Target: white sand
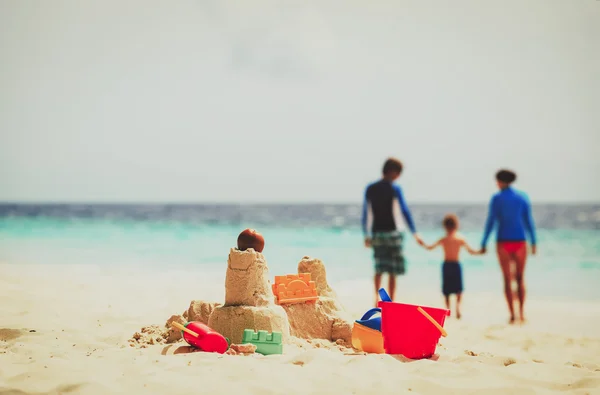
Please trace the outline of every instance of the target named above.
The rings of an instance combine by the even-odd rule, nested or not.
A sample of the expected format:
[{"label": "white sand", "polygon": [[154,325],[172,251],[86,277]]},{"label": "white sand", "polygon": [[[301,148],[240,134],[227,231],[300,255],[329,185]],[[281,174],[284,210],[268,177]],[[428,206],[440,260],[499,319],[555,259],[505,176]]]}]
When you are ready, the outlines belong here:
[{"label": "white sand", "polygon": [[[286,346],[283,356],[232,356],[201,353],[172,354],[182,344],[135,349],[128,346],[127,340],[144,325],[162,324],[171,314],[184,312],[192,299],[223,301],[224,294],[224,273],[205,274],[200,267],[191,270],[160,273],[142,268],[115,268],[87,266],[0,265],[0,394],[51,393],[96,394],[122,393],[171,394],[393,394],[552,394],[557,393],[600,394],[600,303],[553,303],[533,300],[528,304],[529,322],[524,328],[505,325],[506,313],[502,294],[478,295],[466,293],[462,321],[450,319],[446,325],[449,335],[437,349],[440,359],[402,362],[389,355],[348,356],[336,351]],[[363,281],[352,284],[337,284],[330,279],[332,285],[346,306],[358,317],[371,303],[370,282]],[[440,296],[409,295],[405,301],[440,306]]]}]

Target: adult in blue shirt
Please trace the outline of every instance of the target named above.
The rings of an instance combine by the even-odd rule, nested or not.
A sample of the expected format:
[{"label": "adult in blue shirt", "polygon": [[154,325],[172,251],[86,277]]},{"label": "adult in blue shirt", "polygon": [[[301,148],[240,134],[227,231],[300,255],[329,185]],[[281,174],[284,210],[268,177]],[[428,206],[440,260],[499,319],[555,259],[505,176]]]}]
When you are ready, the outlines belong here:
[{"label": "adult in blue shirt", "polygon": [[[419,244],[423,246],[423,242],[417,232],[409,209],[404,198],[401,187],[395,183],[402,173],[403,165],[398,159],[388,158],[384,164],[381,179],[368,185],[365,191],[362,214],[362,227],[365,239],[365,246],[373,249],[375,268],[375,275],[374,279],[376,304],[378,299],[378,293],[381,283],[382,274],[387,273],[389,277],[388,290],[390,297],[394,299],[397,275],[403,275],[405,271],[405,259],[403,253],[403,246],[405,223]],[[405,221],[400,217],[401,213]]]},{"label": "adult in blue shirt", "polygon": [[488,239],[492,231],[496,228],[497,240],[497,253],[504,280],[504,288],[510,314],[510,323],[514,323],[515,319],[512,286],[513,276],[511,270],[514,262],[514,279],[517,284],[517,291],[519,302],[519,317],[521,322],[525,322],[524,313],[525,292],[524,274],[527,256],[526,234],[529,234],[532,254],[536,255],[536,235],[530,201],[526,194],[513,188],[512,184],[516,179],[516,174],[509,170],[499,170],[496,175],[496,180],[500,191],[493,196],[489,205],[489,210],[480,251],[485,252]]}]

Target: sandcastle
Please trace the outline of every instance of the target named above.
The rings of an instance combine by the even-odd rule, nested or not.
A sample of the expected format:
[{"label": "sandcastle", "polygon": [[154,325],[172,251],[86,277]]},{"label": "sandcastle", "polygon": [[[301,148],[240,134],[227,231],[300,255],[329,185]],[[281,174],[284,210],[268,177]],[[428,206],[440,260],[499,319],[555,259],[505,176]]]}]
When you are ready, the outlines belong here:
[{"label": "sandcastle", "polygon": [[244,329],[265,330],[269,332],[281,332],[284,342],[290,337],[290,328],[285,310],[274,303],[274,296],[271,289],[268,277],[268,269],[266,261],[263,255],[253,249],[242,251],[232,248],[229,254],[225,285],[225,304],[215,308],[208,320],[208,326],[230,339],[234,343],[241,343]]},{"label": "sandcastle", "polygon": [[314,280],[319,298],[316,303],[294,304],[286,304],[282,305],[287,314],[292,336],[308,339],[315,338],[329,340],[334,342],[340,340],[347,344],[351,344],[351,337],[353,320],[350,314],[346,312],[344,308],[338,300],[336,295],[327,282],[325,267],[321,260],[304,256],[298,265],[298,273],[310,273],[312,282]]},{"label": "sandcastle", "polygon": [[175,315],[169,318],[161,335],[155,337],[158,327],[148,327],[143,329],[141,335],[138,331],[130,341],[133,346],[144,343],[146,338],[151,338],[153,342],[157,339],[159,343],[171,343],[181,339],[181,332],[170,325],[174,320],[182,324],[188,321],[199,321],[225,336],[233,343],[240,343],[245,329],[264,330],[270,332],[280,332],[284,343],[289,341],[291,336],[304,339],[320,339],[350,345],[353,320],[338,300],[336,295],[327,282],[325,267],[322,261],[305,256],[298,264],[298,274],[310,273],[318,298],[317,302],[278,305],[271,285],[269,271],[266,260],[262,253],[249,248],[244,251],[231,247],[228,258],[225,285],[225,304],[198,300],[191,301],[189,308],[181,315]]}]

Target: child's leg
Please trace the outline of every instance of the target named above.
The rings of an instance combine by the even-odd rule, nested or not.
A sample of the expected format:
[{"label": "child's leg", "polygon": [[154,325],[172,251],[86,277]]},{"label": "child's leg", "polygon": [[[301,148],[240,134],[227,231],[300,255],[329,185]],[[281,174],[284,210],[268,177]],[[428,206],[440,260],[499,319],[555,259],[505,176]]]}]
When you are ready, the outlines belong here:
[{"label": "child's leg", "polygon": [[381,281],[382,273],[376,273],[374,277],[375,293],[375,307],[377,307],[379,299],[379,294],[378,292],[381,287]]},{"label": "child's leg", "polygon": [[445,299],[445,302],[447,310],[450,310],[450,295],[444,295]]},{"label": "child's leg", "polygon": [[458,293],[457,295],[456,302],[456,315],[457,319],[461,319],[460,306],[461,301],[462,293]]},{"label": "child's leg", "polygon": [[395,296],[396,280],[396,275],[393,273],[389,273],[388,276],[389,276],[388,283],[389,295],[393,302]]}]

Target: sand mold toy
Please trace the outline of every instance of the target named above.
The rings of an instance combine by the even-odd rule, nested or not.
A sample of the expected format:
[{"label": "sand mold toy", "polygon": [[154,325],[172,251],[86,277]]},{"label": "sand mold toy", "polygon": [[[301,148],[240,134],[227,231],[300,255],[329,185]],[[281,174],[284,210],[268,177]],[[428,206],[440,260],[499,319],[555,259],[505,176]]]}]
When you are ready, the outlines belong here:
[{"label": "sand mold toy", "polygon": [[284,304],[307,303],[315,303],[319,298],[317,291],[315,282],[311,280],[311,273],[300,273],[296,275],[292,274],[281,276],[275,276],[275,280],[272,286],[272,290],[275,297],[275,303],[280,305]]},{"label": "sand mold toy", "polygon": [[269,333],[268,331],[260,330],[256,332],[252,329],[245,329],[242,338],[242,343],[247,343],[257,345],[256,352],[264,355],[283,354],[282,334],[278,332],[273,332]]}]

